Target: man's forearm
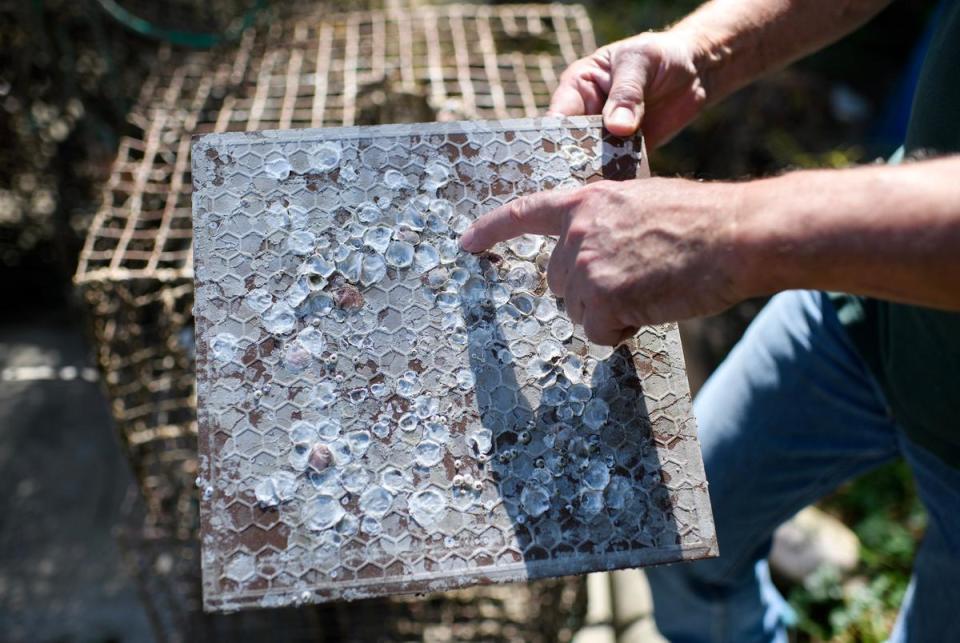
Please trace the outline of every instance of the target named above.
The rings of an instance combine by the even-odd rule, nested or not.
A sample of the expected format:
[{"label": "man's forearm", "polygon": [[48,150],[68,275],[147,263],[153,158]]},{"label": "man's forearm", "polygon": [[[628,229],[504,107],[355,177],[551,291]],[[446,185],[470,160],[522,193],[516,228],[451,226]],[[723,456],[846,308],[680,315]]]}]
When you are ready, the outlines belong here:
[{"label": "man's forearm", "polygon": [[872,166],[846,170],[806,171],[743,184],[736,230],[740,257],[749,257],[742,266],[754,294],[770,293],[791,288],[807,288],[842,291],[931,307],[960,310],[960,156],[891,166]]},{"label": "man's forearm", "polygon": [[711,0],[670,29],[692,40],[708,103],[716,102],[765,73],[778,69],[837,40],[862,25],[887,5],[891,0]]}]

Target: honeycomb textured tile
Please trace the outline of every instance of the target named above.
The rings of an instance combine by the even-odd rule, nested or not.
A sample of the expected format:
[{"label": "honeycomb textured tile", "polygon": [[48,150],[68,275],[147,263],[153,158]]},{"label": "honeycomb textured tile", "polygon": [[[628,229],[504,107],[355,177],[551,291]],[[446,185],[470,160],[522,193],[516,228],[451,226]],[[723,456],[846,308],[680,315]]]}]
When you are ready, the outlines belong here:
[{"label": "honeycomb textured tile", "polygon": [[477,257],[460,251],[456,238],[476,216],[517,196],[545,189],[563,189],[598,180],[645,176],[642,140],[609,138],[595,117],[218,134],[197,139],[193,152],[197,348],[204,595],[206,608],[224,610],[438,590],[704,557],[717,551],[676,326],[650,326],[616,350],[590,345],[546,289],[544,273],[552,241],[524,236]]}]

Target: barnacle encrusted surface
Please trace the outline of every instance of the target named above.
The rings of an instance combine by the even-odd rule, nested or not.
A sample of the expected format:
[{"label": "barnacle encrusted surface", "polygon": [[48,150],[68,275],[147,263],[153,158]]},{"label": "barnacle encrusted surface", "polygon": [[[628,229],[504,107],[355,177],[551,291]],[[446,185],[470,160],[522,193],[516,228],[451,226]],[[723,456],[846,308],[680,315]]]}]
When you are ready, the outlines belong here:
[{"label": "barnacle encrusted surface", "polygon": [[525,235],[478,257],[461,251],[456,238],[474,218],[514,197],[546,189],[566,189],[596,180],[636,178],[646,173],[641,139],[610,138],[593,117],[210,135],[196,140],[193,152],[197,344],[205,605],[213,610],[429,591],[702,557],[717,552],[677,328],[673,325],[648,327],[616,350],[590,345],[546,287],[544,276],[552,240]]}]

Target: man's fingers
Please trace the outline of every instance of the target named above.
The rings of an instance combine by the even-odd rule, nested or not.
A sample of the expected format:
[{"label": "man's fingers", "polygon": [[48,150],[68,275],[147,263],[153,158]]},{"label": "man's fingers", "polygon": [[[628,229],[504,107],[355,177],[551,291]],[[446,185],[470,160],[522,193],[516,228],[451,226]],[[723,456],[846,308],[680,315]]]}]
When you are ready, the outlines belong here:
[{"label": "man's fingers", "polygon": [[571,116],[575,115],[596,114],[600,112],[603,106],[605,98],[605,92],[597,85],[598,81],[603,81],[604,72],[596,68],[596,63],[589,59],[583,59],[574,63],[561,77],[559,86],[553,93],[547,115],[562,115]]},{"label": "man's fingers", "polygon": [[639,127],[643,117],[644,107],[644,91],[646,83],[646,57],[639,52],[626,49],[617,52],[612,62],[612,79],[603,113],[605,125],[610,132],[619,136],[629,136],[634,134]]},{"label": "man's fingers", "polygon": [[584,308],[582,324],[585,334],[590,341],[597,344],[609,346],[615,346],[634,334],[636,329],[624,328],[603,309]]},{"label": "man's fingers", "polygon": [[[614,310],[623,303],[595,297],[595,284],[591,283],[585,270],[572,267],[568,277],[564,296],[567,312],[572,322],[582,326],[585,334],[591,342],[603,345],[614,346],[632,334]],[[568,251],[565,263],[575,263],[575,254]]]},{"label": "man's fingers", "polygon": [[568,315],[574,324],[582,325],[586,307],[586,296],[589,290],[585,272],[581,269],[577,269],[576,264],[577,252],[579,248],[579,243],[577,249],[570,252],[566,262],[568,263],[570,268],[565,290],[563,295]]},{"label": "man's fingers", "polygon": [[577,292],[569,292],[567,297],[564,298],[565,305],[567,314],[572,322],[577,325],[581,325],[585,312],[585,305],[583,300]]},{"label": "man's fingers", "polygon": [[569,239],[565,230],[561,230],[559,237],[550,257],[547,268],[547,285],[557,298],[564,298],[572,268],[572,261],[579,249],[581,238]]},{"label": "man's fingers", "polygon": [[563,238],[561,237],[551,254],[547,270],[547,284],[550,291],[558,298],[563,298],[569,274],[569,268],[568,264],[564,259],[564,254]]},{"label": "man's fingers", "polygon": [[550,116],[568,116],[583,115],[587,113],[584,99],[573,83],[560,85],[555,91],[551,99],[547,114]]},{"label": "man's fingers", "polygon": [[460,244],[467,252],[481,252],[500,242],[525,234],[556,235],[560,233],[567,211],[572,207],[575,197],[573,191],[546,191],[521,197],[482,216],[471,224],[461,237]]}]

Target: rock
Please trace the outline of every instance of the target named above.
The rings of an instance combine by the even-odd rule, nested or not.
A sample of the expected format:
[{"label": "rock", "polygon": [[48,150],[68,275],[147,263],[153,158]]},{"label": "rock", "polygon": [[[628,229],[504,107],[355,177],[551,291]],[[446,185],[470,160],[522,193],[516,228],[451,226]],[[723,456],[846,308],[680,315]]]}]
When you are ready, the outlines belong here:
[{"label": "rock", "polygon": [[773,537],[773,545],[770,555],[770,566],[775,573],[792,582],[802,582],[823,565],[830,565],[842,574],[852,572],[859,559],[859,540],[852,531],[836,519],[813,506],[804,509],[792,519],[778,528]]}]

